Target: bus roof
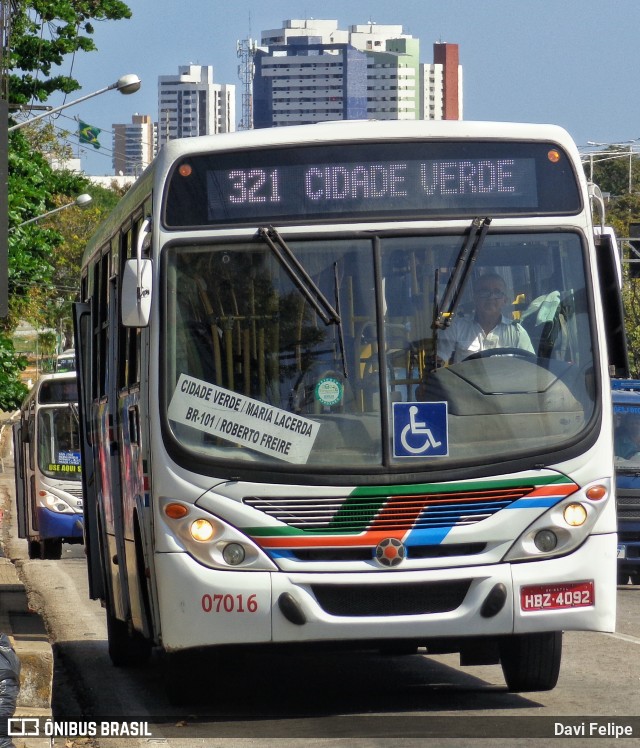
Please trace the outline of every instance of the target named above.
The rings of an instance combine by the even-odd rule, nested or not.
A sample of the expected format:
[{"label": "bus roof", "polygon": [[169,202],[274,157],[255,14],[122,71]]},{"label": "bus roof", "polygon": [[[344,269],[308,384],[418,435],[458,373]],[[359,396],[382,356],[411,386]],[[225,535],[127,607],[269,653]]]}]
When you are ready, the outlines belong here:
[{"label": "bus roof", "polygon": [[179,157],[186,154],[224,150],[278,147],[292,145],[331,143],[345,139],[362,142],[369,140],[397,138],[401,140],[442,139],[517,141],[525,140],[557,142],[579,159],[579,154],[572,138],[565,129],[557,125],[495,122],[413,120],[401,121],[348,120],[314,124],[238,131],[229,133],[171,140],[161,150],[155,160],[164,172]]},{"label": "bus roof", "polygon": [[611,387],[613,392],[619,391],[636,392],[640,393],[640,380],[636,379],[611,379]]},{"label": "bus roof", "polygon": [[640,380],[630,379],[611,379],[612,395],[612,399],[615,411],[615,406],[633,405],[640,407]]},{"label": "bus roof", "polygon": [[[38,401],[40,391],[50,383],[59,384],[62,386],[69,384],[76,385],[76,375],[75,371],[68,371],[64,372],[50,373],[40,375],[24,399],[21,405],[21,409],[28,408],[30,401],[34,400]],[[67,397],[59,402],[69,402]]]}]

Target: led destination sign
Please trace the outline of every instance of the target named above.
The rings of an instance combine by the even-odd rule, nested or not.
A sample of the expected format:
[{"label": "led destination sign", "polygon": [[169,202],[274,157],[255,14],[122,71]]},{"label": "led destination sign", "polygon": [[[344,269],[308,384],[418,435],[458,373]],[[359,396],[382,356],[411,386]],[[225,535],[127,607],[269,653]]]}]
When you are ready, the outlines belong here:
[{"label": "led destination sign", "polygon": [[564,154],[549,144],[513,143],[403,143],[335,145],[196,155],[183,160],[171,176],[165,206],[165,220],[168,226],[189,226],[266,221],[295,222],[373,218],[390,219],[444,216],[569,213],[580,210],[580,200],[575,177]]},{"label": "led destination sign", "polygon": [[227,172],[209,172],[210,215],[213,219],[224,204],[251,206],[258,205],[277,207],[282,203],[290,204],[293,196],[301,193],[303,202],[313,211],[315,207],[341,203],[348,205],[370,205],[373,209],[377,201],[392,201],[404,206],[411,196],[430,198],[433,206],[437,201],[445,205],[457,197],[470,196],[502,196],[502,200],[528,206],[536,203],[536,188],[534,164],[533,159],[485,159],[479,160],[374,163],[296,167],[234,169]]}]

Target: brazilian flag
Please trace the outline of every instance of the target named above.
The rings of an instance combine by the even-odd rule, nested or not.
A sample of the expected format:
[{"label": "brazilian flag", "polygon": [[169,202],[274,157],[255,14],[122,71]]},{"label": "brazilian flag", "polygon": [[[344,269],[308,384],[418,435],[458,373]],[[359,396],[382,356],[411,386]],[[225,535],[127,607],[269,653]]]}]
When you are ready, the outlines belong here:
[{"label": "brazilian flag", "polygon": [[93,145],[94,148],[99,149],[101,146],[99,142],[98,137],[101,132],[99,128],[90,125],[82,121],[79,121],[79,139],[80,143]]}]

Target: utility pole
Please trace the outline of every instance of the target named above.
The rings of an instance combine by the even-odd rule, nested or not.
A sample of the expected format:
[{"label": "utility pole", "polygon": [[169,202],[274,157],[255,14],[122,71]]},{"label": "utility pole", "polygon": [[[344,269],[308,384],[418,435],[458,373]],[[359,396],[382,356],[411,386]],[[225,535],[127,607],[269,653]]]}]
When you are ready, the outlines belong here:
[{"label": "utility pole", "polygon": [[9,97],[8,72],[8,64],[10,45],[10,37],[12,20],[17,11],[18,0],[0,0],[0,97],[7,102]]},{"label": "utility pole", "polygon": [[17,11],[18,0],[0,0],[0,317],[6,317],[8,313],[8,101],[9,95],[8,72],[8,64],[10,45],[11,24],[13,17]]}]

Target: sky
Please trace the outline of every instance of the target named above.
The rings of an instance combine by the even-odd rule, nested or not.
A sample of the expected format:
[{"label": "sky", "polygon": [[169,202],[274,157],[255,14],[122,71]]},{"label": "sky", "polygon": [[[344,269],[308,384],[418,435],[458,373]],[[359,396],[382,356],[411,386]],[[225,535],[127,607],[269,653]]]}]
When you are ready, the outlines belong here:
[{"label": "sky", "polygon": [[[129,20],[96,22],[94,38],[98,50],[66,60],[60,71],[75,76],[83,89],[67,97],[66,102],[101,89],[128,73],[135,73],[143,80],[140,91],[127,97],[113,90],[63,110],[56,125],[76,131],[75,117],[101,129],[101,149],[73,147],[87,174],[111,174],[112,124],[130,122],[132,114],[149,114],[157,121],[157,76],[176,74],[180,65],[197,64],[214,66],[214,83],[235,83],[237,119],[241,117],[241,84],[238,74],[237,40],[252,38],[259,42],[261,30],[281,28],[283,20],[297,18],[336,19],[341,29],[360,23],[397,24],[420,41],[420,62],[432,63],[434,42],[458,43],[463,73],[463,114],[465,120],[515,121],[559,124],[566,128],[580,147],[589,143],[624,143],[637,139],[640,152],[640,0],[488,0],[317,0],[272,0],[268,3],[246,0],[125,0],[133,13]],[[64,99],[53,96],[48,103],[57,107]]]}]

